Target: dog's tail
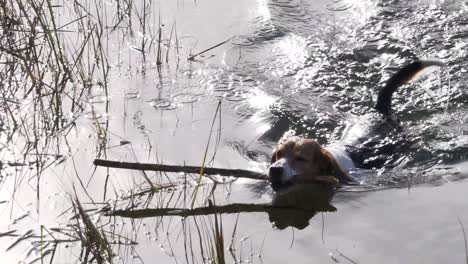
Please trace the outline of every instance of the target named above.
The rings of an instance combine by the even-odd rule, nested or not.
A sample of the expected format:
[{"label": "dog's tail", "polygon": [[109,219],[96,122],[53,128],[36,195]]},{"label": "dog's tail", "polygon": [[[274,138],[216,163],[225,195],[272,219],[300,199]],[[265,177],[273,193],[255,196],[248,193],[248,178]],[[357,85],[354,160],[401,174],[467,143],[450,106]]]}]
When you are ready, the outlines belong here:
[{"label": "dog's tail", "polygon": [[438,66],[442,67],[446,66],[440,61],[432,60],[417,60],[407,65],[402,68],[391,77],[387,82],[385,86],[380,92],[378,96],[378,100],[375,109],[379,112],[384,115],[388,115],[392,113],[391,104],[393,94],[398,87],[417,77],[420,72],[426,68],[432,66]]}]

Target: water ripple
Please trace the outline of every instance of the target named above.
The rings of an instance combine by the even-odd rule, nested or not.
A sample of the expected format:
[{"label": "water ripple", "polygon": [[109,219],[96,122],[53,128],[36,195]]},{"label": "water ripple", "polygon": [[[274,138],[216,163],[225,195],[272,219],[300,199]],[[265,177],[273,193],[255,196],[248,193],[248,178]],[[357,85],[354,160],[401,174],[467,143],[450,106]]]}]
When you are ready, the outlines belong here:
[{"label": "water ripple", "polygon": [[176,104],[175,106],[174,102],[169,99],[157,98],[158,99],[153,99],[149,101],[150,106],[158,110],[172,110],[176,109]]},{"label": "water ripple", "polygon": [[327,9],[331,11],[344,11],[349,9],[353,7],[353,4],[344,0],[334,0],[329,3],[327,3],[326,8]]}]

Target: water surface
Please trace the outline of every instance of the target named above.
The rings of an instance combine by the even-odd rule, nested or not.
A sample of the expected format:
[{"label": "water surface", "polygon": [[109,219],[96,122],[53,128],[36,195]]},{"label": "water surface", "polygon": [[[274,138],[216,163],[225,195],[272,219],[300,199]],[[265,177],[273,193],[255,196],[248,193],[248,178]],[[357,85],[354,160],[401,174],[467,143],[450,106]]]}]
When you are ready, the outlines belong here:
[{"label": "water surface", "polygon": [[[41,224],[47,229],[45,237],[71,241],[45,244],[45,249],[57,248],[54,254],[48,252],[45,259],[60,263],[74,263],[84,259],[82,242],[74,241],[80,233],[72,204],[76,196],[111,243],[115,263],[187,263],[216,262],[216,230],[222,230],[226,262],[283,263],[287,261],[331,263],[421,263],[464,262],[465,255],[462,227],[468,220],[464,195],[468,165],[468,115],[466,86],[467,4],[461,1],[246,1],[161,1],[134,2],[134,10],[116,19],[124,7],[108,1],[101,6],[85,5],[96,23],[98,14],[103,15],[104,50],[110,71],[103,71],[91,48],[82,54],[90,57],[83,68],[96,70],[78,102],[82,109],[63,113],[68,125],[61,130],[28,124],[45,124],[34,102],[20,101],[17,113],[26,120],[20,130],[14,130],[10,116],[2,113],[2,162],[31,164],[27,166],[6,166],[2,172],[0,231],[28,235],[15,244],[17,238],[5,236],[0,239],[6,263],[29,262],[41,256]],[[208,207],[208,198],[222,209],[217,213],[195,216],[156,216],[132,219],[118,216],[109,217],[95,209],[134,209],[189,208],[198,176],[97,168],[92,164],[95,158],[125,161],[201,166],[206,147],[208,166],[265,171],[272,151],[279,138],[288,131],[316,139],[325,145],[337,141],[353,120],[372,111],[378,91],[397,68],[417,58],[437,58],[448,64],[445,71],[435,70],[399,90],[394,97],[394,107],[403,127],[404,139],[411,144],[390,157],[392,166],[362,171],[359,177],[365,183],[385,190],[366,191],[362,188],[343,189],[335,195],[320,191],[304,196],[277,198],[266,183],[242,180],[214,185],[210,180],[204,180],[194,207]],[[296,198],[307,210],[278,212],[261,206],[279,202]],[[68,49],[76,48],[75,40],[83,40],[79,26],[72,22],[62,34]],[[81,9],[66,2],[56,8],[62,24],[72,21],[66,16]],[[146,177],[163,190],[150,195],[133,196],[149,187]],[[246,212],[222,214],[229,204],[242,204]],[[225,43],[190,60],[186,58],[225,41]],[[40,156],[41,168],[30,162]],[[146,11],[147,16],[144,28],[140,21]],[[160,27],[163,41],[157,42]]]}]

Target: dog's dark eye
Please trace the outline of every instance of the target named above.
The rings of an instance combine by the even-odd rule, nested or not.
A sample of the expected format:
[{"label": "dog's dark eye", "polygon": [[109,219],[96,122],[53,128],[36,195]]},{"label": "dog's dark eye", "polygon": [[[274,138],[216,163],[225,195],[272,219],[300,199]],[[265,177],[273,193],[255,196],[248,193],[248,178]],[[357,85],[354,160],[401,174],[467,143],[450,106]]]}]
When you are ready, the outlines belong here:
[{"label": "dog's dark eye", "polygon": [[296,156],[294,159],[297,161],[302,161],[300,162],[306,161],[308,160],[300,156]]},{"label": "dog's dark eye", "polygon": [[277,159],[281,158],[283,153],[279,150],[276,152],[276,158],[279,158]]}]

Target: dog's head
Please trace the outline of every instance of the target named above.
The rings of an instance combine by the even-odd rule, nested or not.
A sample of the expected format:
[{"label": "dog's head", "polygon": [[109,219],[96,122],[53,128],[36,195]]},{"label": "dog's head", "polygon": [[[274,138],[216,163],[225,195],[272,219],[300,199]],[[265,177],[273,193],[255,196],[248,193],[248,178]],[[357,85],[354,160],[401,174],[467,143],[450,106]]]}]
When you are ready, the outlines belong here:
[{"label": "dog's head", "polygon": [[327,178],[335,178],[341,181],[345,181],[350,178],[347,174],[340,166],[332,155],[316,141],[311,139],[306,139],[298,137],[291,137],[280,143],[273,154],[269,168],[268,173],[270,181],[274,187],[294,182],[309,182]]}]

